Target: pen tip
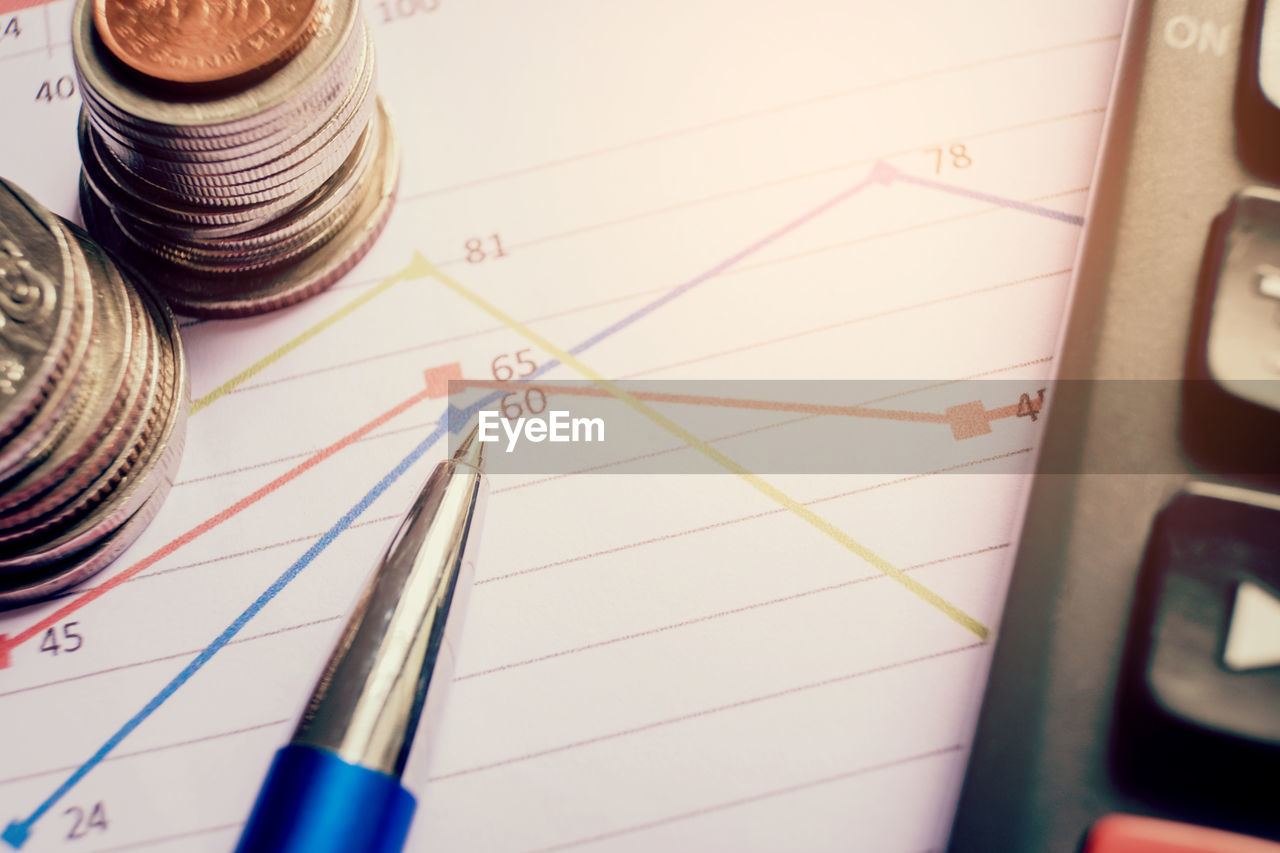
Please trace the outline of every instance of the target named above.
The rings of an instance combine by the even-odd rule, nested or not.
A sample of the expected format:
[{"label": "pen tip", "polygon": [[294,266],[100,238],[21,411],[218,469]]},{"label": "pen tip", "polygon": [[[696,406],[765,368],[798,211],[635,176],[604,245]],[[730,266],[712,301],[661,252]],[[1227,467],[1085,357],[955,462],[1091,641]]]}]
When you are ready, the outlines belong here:
[{"label": "pen tip", "polygon": [[478,437],[478,424],[469,433],[461,442],[453,457],[454,461],[464,462],[482,470],[483,444]]}]

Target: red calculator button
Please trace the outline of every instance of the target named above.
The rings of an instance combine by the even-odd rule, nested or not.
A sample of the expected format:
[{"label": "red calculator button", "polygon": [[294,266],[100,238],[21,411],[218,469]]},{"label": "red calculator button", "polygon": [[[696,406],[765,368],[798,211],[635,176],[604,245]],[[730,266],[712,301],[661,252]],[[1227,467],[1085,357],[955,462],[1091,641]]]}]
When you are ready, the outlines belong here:
[{"label": "red calculator button", "polygon": [[1280,843],[1210,828],[1153,818],[1119,814],[1113,814],[1100,819],[1094,823],[1089,832],[1082,853],[1280,853]]}]

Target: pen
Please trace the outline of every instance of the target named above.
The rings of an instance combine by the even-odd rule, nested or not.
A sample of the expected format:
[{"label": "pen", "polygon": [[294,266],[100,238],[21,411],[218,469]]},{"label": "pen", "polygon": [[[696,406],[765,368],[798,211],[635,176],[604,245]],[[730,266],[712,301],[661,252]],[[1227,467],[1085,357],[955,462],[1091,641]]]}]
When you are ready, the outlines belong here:
[{"label": "pen", "polygon": [[405,517],[361,595],[289,744],[277,752],[236,850],[240,853],[353,853],[391,853],[402,849],[415,807],[415,799],[400,781],[420,721],[429,729],[438,714],[453,673],[456,644],[474,571],[474,554],[487,487],[481,469],[482,445],[474,429],[452,458],[437,466]]}]

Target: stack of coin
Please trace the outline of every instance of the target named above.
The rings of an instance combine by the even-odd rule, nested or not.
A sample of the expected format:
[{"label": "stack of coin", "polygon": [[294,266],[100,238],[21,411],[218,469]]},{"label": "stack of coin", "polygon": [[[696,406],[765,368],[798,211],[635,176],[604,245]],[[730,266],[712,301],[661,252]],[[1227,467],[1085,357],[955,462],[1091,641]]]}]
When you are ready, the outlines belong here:
[{"label": "stack of coin", "polygon": [[134,541],[156,513],[171,484],[181,452],[189,395],[182,352],[172,313],[158,298],[127,285],[116,266],[85,233],[49,212],[13,186],[0,179],[0,608],[15,606],[47,596],[100,570]]},{"label": "stack of coin", "polygon": [[399,153],[393,130],[375,90],[375,49],[356,0],[78,0],[72,19],[72,46],[83,99],[79,136],[82,161],[81,202],[87,228],[136,277],[164,296],[177,311],[195,316],[228,317],[263,312],[297,302],[331,285],[368,251],[389,216],[399,177]]}]

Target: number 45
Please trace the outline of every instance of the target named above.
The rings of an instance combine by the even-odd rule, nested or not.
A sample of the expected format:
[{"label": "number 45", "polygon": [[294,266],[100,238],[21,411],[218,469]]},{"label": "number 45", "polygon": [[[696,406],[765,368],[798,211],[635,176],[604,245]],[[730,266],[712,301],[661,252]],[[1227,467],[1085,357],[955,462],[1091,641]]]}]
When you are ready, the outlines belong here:
[{"label": "number 45", "polygon": [[83,644],[83,637],[73,629],[78,626],[79,622],[71,621],[48,629],[45,633],[39,648],[40,652],[48,652],[55,656],[62,652],[71,653],[80,649]]}]

